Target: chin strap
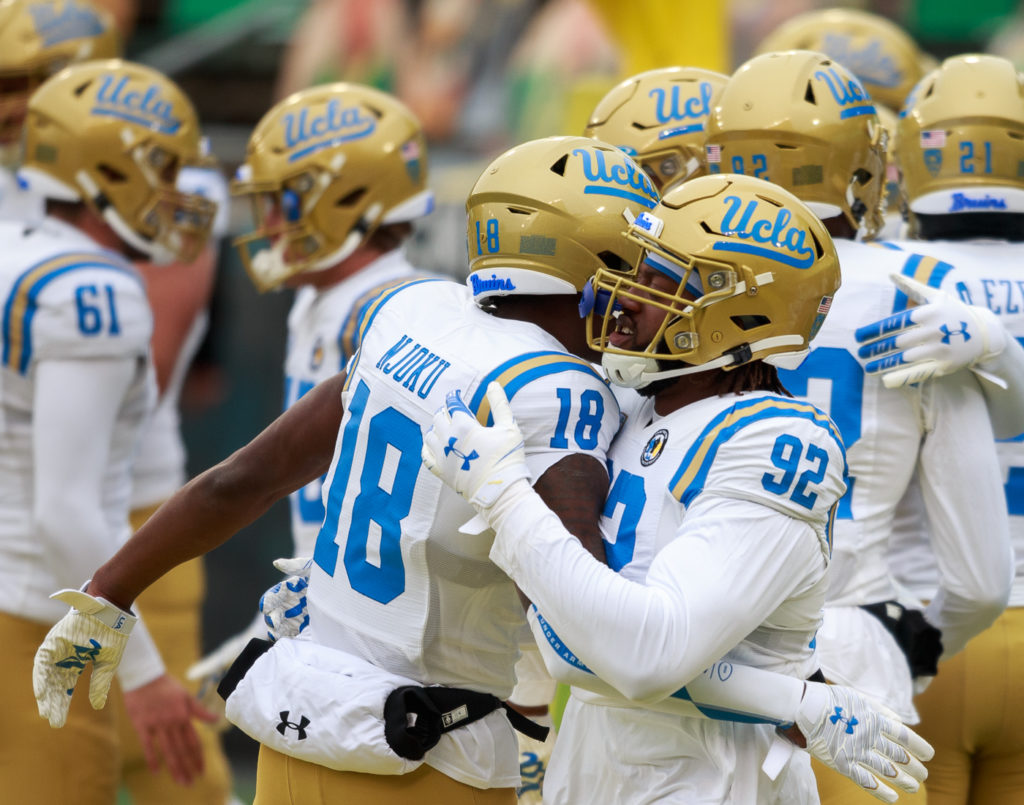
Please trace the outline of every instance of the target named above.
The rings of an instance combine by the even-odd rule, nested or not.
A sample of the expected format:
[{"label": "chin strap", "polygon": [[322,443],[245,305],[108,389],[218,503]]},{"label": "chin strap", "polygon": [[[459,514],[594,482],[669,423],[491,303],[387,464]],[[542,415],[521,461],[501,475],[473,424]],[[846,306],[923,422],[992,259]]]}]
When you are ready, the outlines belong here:
[{"label": "chin strap", "polygon": [[[638,389],[658,380],[709,371],[715,369],[741,365],[750,361],[755,353],[783,346],[804,346],[804,338],[798,335],[781,335],[767,338],[735,348],[712,360],[698,365],[685,365],[671,370],[659,370],[657,358],[606,352],[602,357],[602,366],[610,379],[617,385]],[[790,368],[789,356],[798,357],[802,361],[808,349],[789,353],[768,355],[763,359],[767,362]]]}]

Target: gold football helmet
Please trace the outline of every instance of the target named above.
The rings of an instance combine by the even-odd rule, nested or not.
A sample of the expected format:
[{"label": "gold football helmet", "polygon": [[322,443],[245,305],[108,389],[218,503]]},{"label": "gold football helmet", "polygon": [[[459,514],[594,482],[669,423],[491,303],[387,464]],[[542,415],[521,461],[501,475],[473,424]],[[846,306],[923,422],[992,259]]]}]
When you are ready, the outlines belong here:
[{"label": "gold football helmet", "polygon": [[105,220],[125,243],[159,261],[194,259],[208,237],[217,205],[199,196],[179,192],[175,187],[180,167],[200,161],[204,147],[192,103],[171,80],[147,66],[120,60],[101,60],[74,64],[47,80],[31,97],[24,126],[25,155],[19,177],[41,196],[58,201],[84,202]]},{"label": "gold football helmet", "polygon": [[729,79],[726,75],[698,68],[686,67],[670,67],[641,73],[617,85],[596,105],[585,130],[585,135],[616,145],[632,157],[645,170],[662,193],[681,182],[707,172],[703,149],[706,123],[715,98]]},{"label": "gold football helmet", "polygon": [[249,275],[260,290],[272,289],[297,273],[324,269],[345,260],[382,225],[411,221],[432,211],[434,198],[427,186],[427,149],[420,123],[404,104],[388,94],[357,84],[336,83],[313,87],[290,95],[265,114],[249,139],[245,162],[239,169],[231,191],[252,201],[256,230],[235,240]]},{"label": "gold football helmet", "polygon": [[924,73],[927,57],[908,34],[887,18],[856,9],[834,8],[805,13],[792,18],[766,37],[755,50],[757,54],[795,49],[817,51],[827,55],[858,77],[872,99],[897,111],[911,89]]},{"label": "gold football helmet", "polygon": [[91,59],[105,59],[120,56],[120,42],[111,14],[85,0],[0,0],[0,163],[14,168],[20,160],[21,131],[29,97],[44,80],[69,64]]},{"label": "gold football helmet", "polygon": [[654,208],[659,196],[647,174],[620,149],[587,137],[548,137],[516,146],[495,159],[477,180],[467,199],[469,264],[468,284],[478,304],[489,297],[516,294],[578,294],[600,267],[629,271],[638,252],[624,237],[625,227],[636,213]]},{"label": "gold football helmet", "polygon": [[[658,379],[719,368],[731,369],[757,359],[792,369],[802,361],[841,283],[835,245],[820,220],[795,196],[775,184],[739,174],[699,177],[668,192],[654,210],[640,214],[628,230],[627,237],[642,249],[642,264],[669,278],[676,285],[675,292],[663,292],[637,282],[640,266],[629,275],[600,269],[592,282],[594,306],[588,318],[589,344],[603,354],[602,364],[615,384],[638,388]],[[660,328],[649,343],[633,350],[614,346],[609,338],[623,309],[623,299],[635,304],[651,305],[665,313]]]},{"label": "gold football helmet", "polygon": [[942,214],[968,212],[1024,212],[1024,78],[1009,60],[991,55],[962,55],[945,60],[938,69],[928,74],[913,90],[899,119],[901,189],[912,234],[917,234],[916,214]]},{"label": "gold football helmet", "polygon": [[883,225],[880,207],[885,180],[886,137],[870,98],[853,74],[824,55],[806,50],[759,55],[739,68],[723,90],[709,120],[706,147],[710,172],[740,173],[771,181],[788,189],[823,219],[843,215],[854,229],[863,228],[866,237],[872,237]]}]

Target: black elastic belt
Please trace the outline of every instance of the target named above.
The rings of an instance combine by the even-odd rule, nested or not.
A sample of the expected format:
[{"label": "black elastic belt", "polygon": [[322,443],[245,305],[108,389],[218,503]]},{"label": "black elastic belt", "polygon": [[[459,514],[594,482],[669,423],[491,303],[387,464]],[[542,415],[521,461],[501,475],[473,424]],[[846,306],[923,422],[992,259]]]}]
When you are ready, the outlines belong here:
[{"label": "black elastic belt", "polygon": [[545,741],[550,729],[529,719],[493,695],[464,689],[441,687],[402,686],[396,689],[388,696],[384,708],[385,738],[395,754],[413,760],[422,759],[426,752],[438,743],[442,734],[476,721],[500,708],[504,709],[511,725],[518,731],[538,741]]}]

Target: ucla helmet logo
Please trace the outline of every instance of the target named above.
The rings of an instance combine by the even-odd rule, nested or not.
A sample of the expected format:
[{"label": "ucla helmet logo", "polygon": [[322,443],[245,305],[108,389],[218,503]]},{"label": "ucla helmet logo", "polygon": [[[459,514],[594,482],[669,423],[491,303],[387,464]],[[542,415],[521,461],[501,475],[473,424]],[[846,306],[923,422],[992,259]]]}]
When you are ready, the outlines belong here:
[{"label": "ucla helmet logo", "polygon": [[769,258],[793,267],[803,269],[809,268],[815,261],[816,253],[806,230],[793,221],[793,214],[789,209],[761,203],[755,198],[750,198],[745,201],[736,195],[727,195],[722,201],[728,206],[722,218],[721,233],[731,239],[714,242],[713,250],[745,253]]},{"label": "ucla helmet logo", "polygon": [[659,200],[659,196],[647,174],[620,151],[611,152],[598,149],[574,148],[571,153],[581,159],[584,175],[588,183],[584,190],[585,194],[607,195],[623,198],[640,204],[648,209],[653,208]]}]

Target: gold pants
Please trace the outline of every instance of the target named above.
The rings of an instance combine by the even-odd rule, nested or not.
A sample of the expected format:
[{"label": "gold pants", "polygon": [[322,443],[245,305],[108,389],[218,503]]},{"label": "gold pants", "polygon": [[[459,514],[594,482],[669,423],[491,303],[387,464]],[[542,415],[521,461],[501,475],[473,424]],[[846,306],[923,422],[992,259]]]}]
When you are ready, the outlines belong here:
[{"label": "gold pants", "polygon": [[[110,698],[116,713],[121,745],[121,777],[123,785],[129,790],[136,805],[224,805],[231,793],[231,775],[218,732],[209,724],[193,721],[203,749],[204,773],[187,788],[177,784],[163,766],[156,775],[149,771],[136,733],[124,709],[123,698],[112,691]],[[201,656],[201,606],[205,590],[205,578],[201,557],[177,567],[158,580],[139,596],[137,603],[149,630],[163,658],[169,674],[185,684],[194,695],[197,691],[197,683],[184,681],[185,670]],[[131,512],[131,524],[134,532],[157,510],[156,506]]]},{"label": "gold pants", "polygon": [[514,788],[478,789],[457,781],[425,764],[405,775],[378,775],[336,771],[284,755],[264,745],[260,747],[255,805],[411,805],[515,805],[516,793]]},{"label": "gold pants", "polygon": [[1024,608],[1016,607],[1005,611],[990,628],[970,641],[964,651],[939,666],[939,673],[915,703],[922,717],[917,729],[936,749],[935,758],[928,764],[929,776],[926,782],[930,805],[1024,805],[1024,620]]},{"label": "gold pants", "polygon": [[112,709],[93,710],[87,698],[91,665],[79,680],[64,728],[54,729],[39,715],[32,687],[32,671],[35,652],[49,631],[49,626],[0,612],[0,643],[4,648],[4,659],[0,666],[0,690],[4,691],[3,726],[0,736],[0,801],[38,805],[73,803],[77,805],[111,805],[117,798],[119,755]]}]

